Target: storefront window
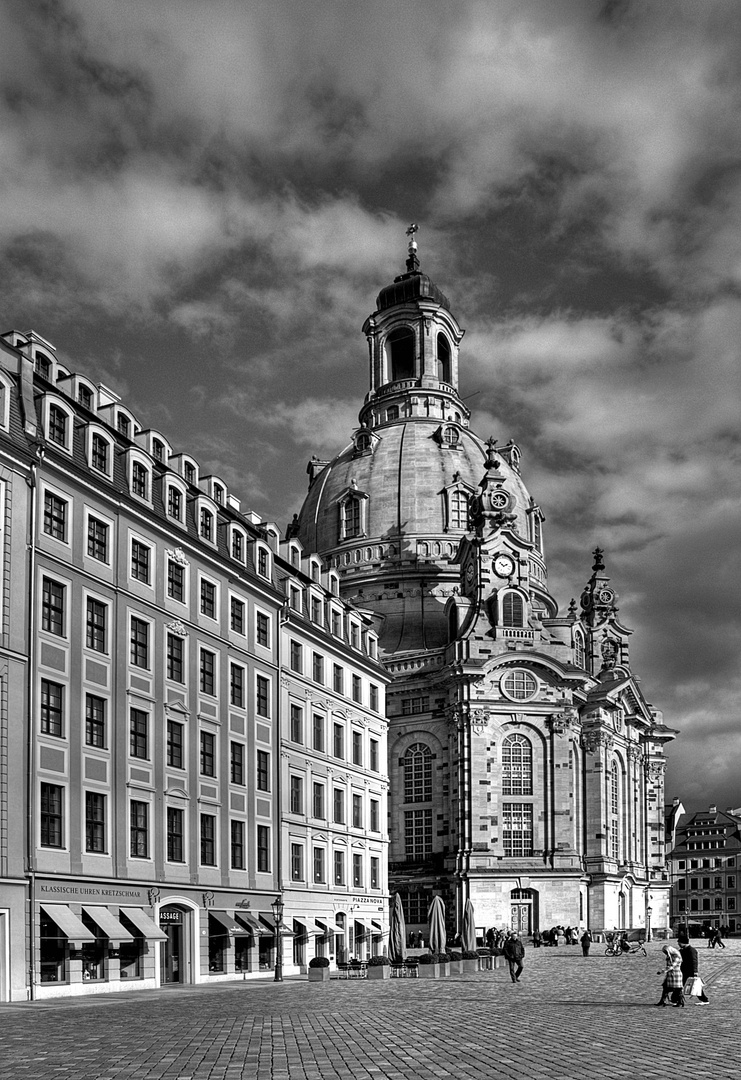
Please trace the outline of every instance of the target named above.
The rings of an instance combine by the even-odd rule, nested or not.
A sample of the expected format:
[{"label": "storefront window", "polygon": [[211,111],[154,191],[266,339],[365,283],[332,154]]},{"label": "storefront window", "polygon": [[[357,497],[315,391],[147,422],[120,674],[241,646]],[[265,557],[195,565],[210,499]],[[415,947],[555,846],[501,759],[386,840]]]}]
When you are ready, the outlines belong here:
[{"label": "storefront window", "polygon": [[67,939],[49,916],[42,912],[40,919],[40,983],[68,982],[68,978],[66,970],[65,957]]},{"label": "storefront window", "polygon": [[217,973],[225,971],[225,956],[229,941],[229,936],[224,926],[217,920],[209,914],[209,973]]},{"label": "storefront window", "polygon": [[136,937],[134,941],[130,943],[122,943],[119,950],[120,962],[120,979],[140,979],[143,975],[142,957],[144,941],[143,937]]},{"label": "storefront window", "polygon": [[250,970],[249,956],[250,954],[250,941],[249,937],[237,936],[234,941],[235,953],[235,970],[238,972],[246,972]]},{"label": "storefront window", "polygon": [[261,936],[259,940],[259,966],[260,970],[269,970],[274,966],[273,957],[273,937]]},{"label": "storefront window", "polygon": [[105,980],[105,954],[107,942],[107,938],[101,935],[101,932],[95,922],[84,912],[81,919],[88,929],[96,935],[96,941],[92,943],[84,943],[81,950],[82,964],[82,977],[85,982],[101,981]]}]

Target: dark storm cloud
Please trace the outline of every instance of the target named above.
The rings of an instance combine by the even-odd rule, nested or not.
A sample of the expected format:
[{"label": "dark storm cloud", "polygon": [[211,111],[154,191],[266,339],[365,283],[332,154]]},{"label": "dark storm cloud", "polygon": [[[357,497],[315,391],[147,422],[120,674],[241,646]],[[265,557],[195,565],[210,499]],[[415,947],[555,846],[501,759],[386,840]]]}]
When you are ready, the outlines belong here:
[{"label": "dark storm cloud", "polygon": [[[283,523],[300,502],[308,453],[328,455],[344,446],[367,388],[367,349],[359,330],[381,287],[403,268],[406,223],[418,219],[421,257],[466,327],[460,374],[478,431],[522,444],[527,483],[546,511],[551,586],[564,604],[590,573],[592,546],[604,545],[625,621],[636,629],[632,651],[647,694],[682,735],[672,750],[668,790],[689,800],[741,803],[731,791],[739,760],[737,639],[738,355],[741,326],[741,10],[735,1],[673,4],[560,0],[443,3],[318,0],[256,4],[163,0],[155,5],[83,0],[16,2],[0,12],[0,246],[5,325],[36,329],[59,346],[67,363],[123,390],[128,404],[227,480],[244,503]],[[709,760],[706,781],[696,779],[699,752]]]}]

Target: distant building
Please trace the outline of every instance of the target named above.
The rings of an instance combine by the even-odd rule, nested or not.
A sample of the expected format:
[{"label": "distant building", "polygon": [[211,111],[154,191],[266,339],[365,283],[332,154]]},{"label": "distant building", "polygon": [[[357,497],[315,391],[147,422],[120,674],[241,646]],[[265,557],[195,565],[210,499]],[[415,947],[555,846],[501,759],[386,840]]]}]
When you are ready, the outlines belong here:
[{"label": "distant building", "polygon": [[[194,457],[175,450],[162,433],[144,428],[117,395],[59,364],[54,348],[36,334],[11,332],[0,338],[0,801],[0,1000],[19,1000],[258,976],[272,971],[277,955],[272,903],[278,895],[284,902],[281,954],[286,970],[299,971],[316,952],[379,951],[387,933],[385,672],[378,662],[375,632],[366,615],[339,598],[337,576],[316,559],[284,557],[277,528],[244,512],[222,478],[203,475]],[[326,740],[299,747],[291,727],[292,702],[300,703],[309,726],[322,715]],[[340,824],[330,817],[330,799],[309,801],[320,785],[342,787],[355,816]],[[308,656],[308,682],[284,663],[288,635],[303,644]],[[329,876],[342,851],[350,877]],[[360,757],[337,755],[341,730],[343,746]],[[296,799],[296,778],[305,784],[303,799]]]},{"label": "distant building", "polygon": [[308,496],[290,532],[325,557],[340,577],[342,594],[371,613],[377,625],[381,655],[389,674],[390,890],[400,892],[409,928],[425,931],[430,900],[436,892],[445,899],[450,936],[461,930],[465,902],[472,899],[480,934],[488,926],[513,926],[524,932],[559,924],[601,928],[628,927],[669,926],[669,890],[663,817],[665,746],[676,734],[646,699],[630,664],[628,638],[600,549],[595,551],[591,575],[564,612],[549,590],[543,510],[526,488],[521,450],[514,442],[484,441],[469,429],[470,411],[459,392],[459,351],[464,334],[445,295],[420,268],[413,238],[405,272],[382,290],[363,328],[369,348],[370,385],[348,445],[331,461],[310,461]]},{"label": "distant building", "polygon": [[732,934],[741,929],[741,888],[739,884],[739,872],[741,868],[741,809],[718,810],[716,806],[712,806],[706,811],[698,812],[677,826],[674,845],[669,856],[672,886],[671,899],[671,925],[675,928],[685,924],[695,934],[708,927],[726,927]]}]

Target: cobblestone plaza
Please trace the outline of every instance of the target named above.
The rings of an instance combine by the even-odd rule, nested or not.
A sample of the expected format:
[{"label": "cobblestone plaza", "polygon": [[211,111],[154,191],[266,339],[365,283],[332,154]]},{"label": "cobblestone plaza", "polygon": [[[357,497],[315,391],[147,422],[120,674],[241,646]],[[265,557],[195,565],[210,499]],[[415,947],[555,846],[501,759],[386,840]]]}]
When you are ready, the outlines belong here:
[{"label": "cobblestone plaza", "polygon": [[741,984],[741,942],[729,941],[724,951],[707,949],[701,940],[697,951],[711,1006],[657,1009],[662,961],[661,942],[651,943],[648,957],[607,958],[599,944],[585,960],[579,948],[527,949],[523,982],[513,986],[505,969],[442,980],[333,980],[327,984],[309,984],[307,980],[201,986],[0,1007],[0,1079],[19,1080],[54,1077],[69,1080],[386,1080],[414,1080],[434,1077],[587,1080],[634,1077],[638,1080],[661,1080],[690,1073],[696,1080],[738,1078],[738,995]]}]

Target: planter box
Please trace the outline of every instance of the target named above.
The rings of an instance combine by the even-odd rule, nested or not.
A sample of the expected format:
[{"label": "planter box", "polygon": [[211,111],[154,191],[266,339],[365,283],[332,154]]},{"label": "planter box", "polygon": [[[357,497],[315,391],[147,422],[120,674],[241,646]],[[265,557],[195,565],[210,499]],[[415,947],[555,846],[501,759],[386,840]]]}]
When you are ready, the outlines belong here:
[{"label": "planter box", "polygon": [[465,961],[462,960],[458,961],[451,961],[449,965],[451,975],[460,975],[464,973],[465,969]]},{"label": "planter box", "polygon": [[463,973],[468,974],[476,973],[480,970],[479,959],[463,959],[461,962]]},{"label": "planter box", "polygon": [[391,969],[390,965],[369,965],[366,970],[367,978],[372,980],[374,979],[379,980],[389,979]]},{"label": "planter box", "polygon": [[308,978],[310,982],[329,982],[330,976],[330,967],[308,967]]},{"label": "planter box", "polygon": [[420,963],[418,968],[419,978],[438,979],[440,978],[440,971],[441,965],[437,964],[424,964]]},{"label": "planter box", "polygon": [[449,977],[451,973],[451,966],[449,962],[447,963],[442,963],[439,965],[440,969],[440,977]]}]

